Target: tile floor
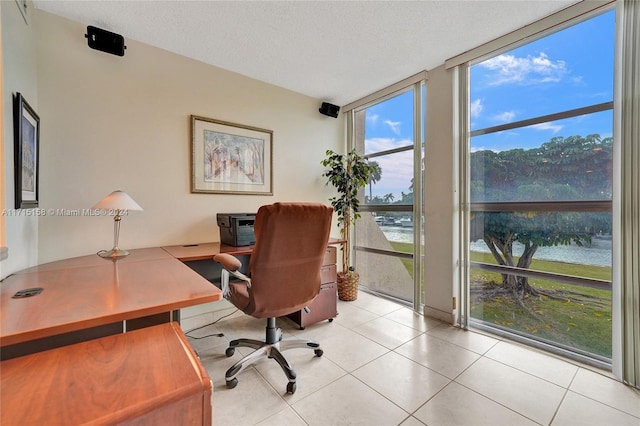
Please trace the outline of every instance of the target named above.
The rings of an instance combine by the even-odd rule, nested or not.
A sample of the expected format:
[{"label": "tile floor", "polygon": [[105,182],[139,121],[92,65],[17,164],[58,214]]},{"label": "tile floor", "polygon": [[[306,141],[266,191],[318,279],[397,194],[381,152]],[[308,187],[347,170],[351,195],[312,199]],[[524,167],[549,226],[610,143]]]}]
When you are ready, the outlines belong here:
[{"label": "tile floor", "polygon": [[[237,312],[216,324],[190,333],[193,337],[220,332],[225,336],[190,341],[214,382],[213,421],[214,426],[245,425],[404,425],[640,425],[640,392],[609,378],[607,372],[598,372],[499,338],[461,330],[438,321],[417,315],[405,307],[361,291],[356,302],[339,302],[339,316],[332,322],[324,321],[301,330],[289,319],[277,320],[286,338],[312,338],[320,342],[325,354],[316,358],[311,350],[295,349],[284,353],[298,374],[296,394],[286,394],[286,378],[275,360],[264,360],[241,372],[237,388],[230,390],[225,387],[224,374],[227,368],[250,350],[239,348],[232,358],[224,356],[228,341],[239,337],[264,338],[264,322]],[[201,316],[183,321],[183,329],[188,330],[214,319]]]}]

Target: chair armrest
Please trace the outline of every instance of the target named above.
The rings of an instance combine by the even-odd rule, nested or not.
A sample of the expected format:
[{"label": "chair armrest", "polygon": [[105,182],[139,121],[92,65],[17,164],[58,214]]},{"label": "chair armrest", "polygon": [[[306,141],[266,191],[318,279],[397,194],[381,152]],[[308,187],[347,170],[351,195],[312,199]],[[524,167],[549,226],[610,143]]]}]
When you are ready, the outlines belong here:
[{"label": "chair armrest", "polygon": [[221,264],[224,268],[230,271],[237,271],[242,265],[241,261],[232,255],[225,253],[221,253],[213,256],[214,261]]},{"label": "chair armrest", "polygon": [[221,264],[223,268],[221,279],[221,285],[225,298],[229,292],[229,274],[245,282],[246,287],[251,289],[251,279],[239,271],[239,270],[242,265],[241,261],[234,256],[226,253],[221,253],[213,256],[214,261]]}]

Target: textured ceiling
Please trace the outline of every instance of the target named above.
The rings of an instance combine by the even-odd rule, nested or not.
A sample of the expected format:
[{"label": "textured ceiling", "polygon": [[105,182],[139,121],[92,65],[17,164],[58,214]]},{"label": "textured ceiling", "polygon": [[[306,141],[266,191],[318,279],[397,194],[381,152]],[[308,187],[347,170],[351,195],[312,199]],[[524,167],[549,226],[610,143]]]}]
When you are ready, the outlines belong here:
[{"label": "textured ceiling", "polygon": [[429,70],[442,64],[449,58],[573,4],[577,0],[490,0],[356,1],[62,1],[34,0],[36,8],[77,21],[112,31],[132,39],[285,88],[339,105],[351,102],[423,70]]}]

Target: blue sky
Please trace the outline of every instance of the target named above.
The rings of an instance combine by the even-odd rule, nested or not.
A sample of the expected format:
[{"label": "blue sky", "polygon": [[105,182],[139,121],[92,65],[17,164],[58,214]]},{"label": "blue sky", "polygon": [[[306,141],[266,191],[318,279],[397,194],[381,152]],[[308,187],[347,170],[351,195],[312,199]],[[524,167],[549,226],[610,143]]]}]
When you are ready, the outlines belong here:
[{"label": "blue sky", "polygon": [[[611,11],[472,66],[470,71],[471,101],[470,110],[471,130],[479,129],[610,101],[613,99],[613,71],[615,28],[615,12]],[[538,146],[556,136],[586,135],[596,133],[604,137],[612,136],[612,111],[599,113],[510,130],[473,138],[471,142],[472,151],[487,149],[498,151],[516,148],[530,148]],[[366,154],[413,144],[413,93],[409,92],[366,109],[365,138]],[[383,167],[382,180],[372,187],[374,196],[392,193],[399,199],[401,190],[408,194],[412,170],[411,152],[375,159]]]},{"label": "blue sky", "polygon": [[[614,57],[615,15],[612,11],[472,66],[470,79],[471,95],[470,113],[472,130],[479,129],[596,104],[613,100],[613,61]],[[485,149],[499,150],[536,147],[556,136],[570,136],[597,133],[604,137],[612,135],[612,115],[609,111],[592,115],[540,124],[526,128],[512,130],[476,138],[472,142],[472,150]]]},{"label": "blue sky", "polygon": [[[366,110],[365,132],[365,153],[379,152],[413,144],[413,92],[410,91],[371,107]],[[383,196],[389,193],[395,194],[395,201],[400,200],[402,192],[409,194],[413,169],[413,151],[407,151],[386,156],[372,159],[380,164],[382,171],[382,179],[373,186],[373,195]],[[369,187],[365,192],[369,195]]]}]

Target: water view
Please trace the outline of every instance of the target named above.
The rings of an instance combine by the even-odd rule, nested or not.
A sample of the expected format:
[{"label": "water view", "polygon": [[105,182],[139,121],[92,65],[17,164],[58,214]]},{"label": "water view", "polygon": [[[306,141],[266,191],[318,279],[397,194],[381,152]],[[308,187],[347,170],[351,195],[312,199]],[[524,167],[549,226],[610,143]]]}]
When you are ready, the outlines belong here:
[{"label": "water view", "polygon": [[[607,238],[593,238],[590,245],[585,245],[581,247],[574,244],[543,247],[538,248],[534,257],[538,259],[557,261],[568,263],[611,267],[612,247],[611,237]],[[470,244],[470,250],[478,252],[490,252],[484,241],[477,241]],[[513,244],[515,254],[523,252],[523,245],[517,242]]]},{"label": "water view", "polygon": [[[571,263],[610,267],[612,255],[612,242],[610,236],[599,236],[592,238],[591,245],[585,245],[581,247],[574,244],[543,247],[538,248],[535,255],[535,259],[539,259]],[[389,241],[396,242],[412,243],[413,239],[413,227],[387,226],[381,224],[380,228]],[[470,247],[470,251],[489,253],[489,250],[484,241],[479,241],[471,242]],[[517,241],[514,245],[514,253],[521,253],[524,247]]]}]

